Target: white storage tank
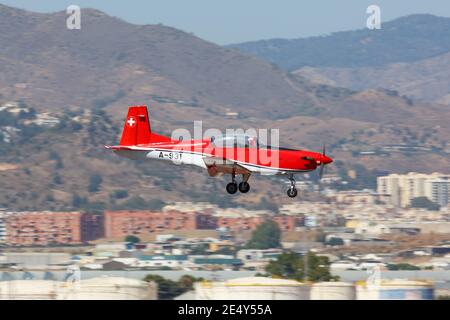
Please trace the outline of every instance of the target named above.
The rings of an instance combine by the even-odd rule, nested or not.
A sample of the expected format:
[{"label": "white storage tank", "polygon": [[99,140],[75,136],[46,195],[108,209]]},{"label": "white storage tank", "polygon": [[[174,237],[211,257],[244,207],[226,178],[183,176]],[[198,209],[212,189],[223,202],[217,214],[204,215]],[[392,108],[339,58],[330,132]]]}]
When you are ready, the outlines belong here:
[{"label": "white storage tank", "polygon": [[57,282],[46,280],[13,280],[9,281],[0,281],[0,300],[53,300],[57,298],[58,294],[59,287],[59,283]]},{"label": "white storage tank", "polygon": [[293,280],[275,279],[264,277],[247,277],[234,279],[222,282],[210,282],[206,281],[195,283],[196,300],[309,300],[310,292],[310,286]]},{"label": "white storage tank", "polygon": [[428,281],[408,280],[401,280],[398,279],[394,280],[380,280],[379,282],[371,283],[365,281],[356,283],[356,295],[358,300],[434,300],[434,290],[433,283]]},{"label": "white storage tank", "polygon": [[59,299],[66,300],[157,300],[157,285],[153,282],[148,283],[137,279],[117,277],[113,277],[103,276],[105,277],[100,277],[83,280],[79,283],[70,283],[62,284],[66,289],[60,292]]},{"label": "white storage tank", "polygon": [[89,279],[71,283],[67,282],[46,280],[22,280],[0,281],[0,300],[157,300],[157,285],[153,282],[149,283],[135,279],[116,277],[99,277],[97,278]]},{"label": "white storage tank", "polygon": [[310,295],[311,300],[356,300],[356,291],[354,283],[344,282],[320,282],[318,283],[314,283],[311,288],[311,297]]}]

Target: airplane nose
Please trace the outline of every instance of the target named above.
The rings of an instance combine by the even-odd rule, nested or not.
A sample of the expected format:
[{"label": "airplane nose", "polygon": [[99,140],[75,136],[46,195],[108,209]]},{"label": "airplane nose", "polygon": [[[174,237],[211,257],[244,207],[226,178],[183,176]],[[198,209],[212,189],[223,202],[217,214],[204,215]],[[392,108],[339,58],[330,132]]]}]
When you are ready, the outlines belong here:
[{"label": "airplane nose", "polygon": [[329,164],[333,162],[333,161],[334,160],[329,157],[325,155],[322,155],[322,163],[326,164],[325,165]]}]

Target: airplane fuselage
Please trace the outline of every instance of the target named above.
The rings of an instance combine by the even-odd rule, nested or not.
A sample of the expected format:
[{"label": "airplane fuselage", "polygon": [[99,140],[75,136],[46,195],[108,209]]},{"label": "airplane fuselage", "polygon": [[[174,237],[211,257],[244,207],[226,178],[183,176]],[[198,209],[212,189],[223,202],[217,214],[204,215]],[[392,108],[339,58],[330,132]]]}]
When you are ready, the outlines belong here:
[{"label": "airplane fuselage", "polygon": [[178,165],[194,165],[205,169],[209,169],[205,158],[223,159],[223,161],[233,162],[253,173],[266,174],[285,174],[302,173],[312,171],[317,168],[318,163],[312,159],[316,160],[320,163],[322,155],[318,153],[302,150],[279,148],[223,148],[215,147],[211,141],[205,140],[197,141],[193,140],[189,142],[180,142],[176,141],[168,143],[159,143],[131,146],[123,149],[118,147],[115,152],[120,156],[136,160],[157,160],[168,161]]}]

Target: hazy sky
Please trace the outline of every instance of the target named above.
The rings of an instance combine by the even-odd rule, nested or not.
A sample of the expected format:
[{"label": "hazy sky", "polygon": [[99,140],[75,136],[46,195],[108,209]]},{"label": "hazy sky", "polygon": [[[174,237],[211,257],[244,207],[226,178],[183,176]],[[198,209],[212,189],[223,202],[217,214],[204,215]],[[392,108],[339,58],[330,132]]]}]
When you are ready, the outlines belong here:
[{"label": "hazy sky", "polygon": [[450,0],[311,0],[307,1],[297,0],[146,0],[22,0],[0,0],[2,4],[42,12],[49,12],[65,10],[68,5],[75,4],[81,7],[91,7],[99,9],[109,14],[137,24],[152,24],[161,23],[191,32],[202,38],[219,44],[223,44],[272,38],[295,38],[326,34],[337,31],[361,28],[365,27],[367,18],[366,9],[370,4],[378,4],[381,8],[381,17],[383,22],[402,16],[415,13],[430,13],[442,16],[450,16]]}]

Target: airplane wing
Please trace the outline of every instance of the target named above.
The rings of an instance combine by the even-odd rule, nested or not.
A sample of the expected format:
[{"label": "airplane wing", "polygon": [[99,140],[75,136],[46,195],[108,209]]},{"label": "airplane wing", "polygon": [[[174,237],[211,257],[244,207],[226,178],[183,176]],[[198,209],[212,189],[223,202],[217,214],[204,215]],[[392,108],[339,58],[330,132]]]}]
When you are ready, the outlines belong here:
[{"label": "airplane wing", "polygon": [[237,174],[250,174],[251,172],[247,169],[233,161],[228,160],[214,157],[204,157],[203,160],[207,168],[209,175],[213,177],[218,175],[227,173],[230,174],[234,173]]},{"label": "airplane wing", "polygon": [[106,149],[117,150],[132,150],[132,148],[127,146],[105,146]]},{"label": "airplane wing", "polygon": [[114,151],[121,150],[125,150],[142,151],[149,151],[150,149],[145,147],[133,146],[122,146],[118,145],[120,146],[105,146],[106,149],[109,149]]}]

